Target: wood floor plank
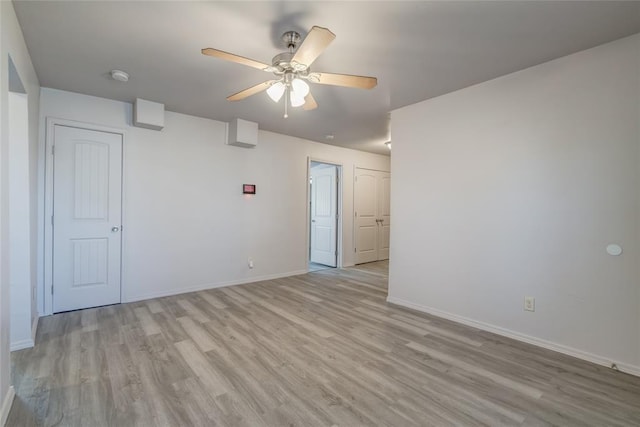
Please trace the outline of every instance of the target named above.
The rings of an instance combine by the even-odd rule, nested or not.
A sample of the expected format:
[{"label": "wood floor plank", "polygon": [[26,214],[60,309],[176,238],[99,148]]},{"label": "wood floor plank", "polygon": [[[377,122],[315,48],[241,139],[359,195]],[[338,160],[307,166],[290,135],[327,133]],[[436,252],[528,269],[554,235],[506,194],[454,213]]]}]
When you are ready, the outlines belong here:
[{"label": "wood floor plank", "polygon": [[410,342],[406,346],[429,356],[466,371],[472,372],[476,375],[486,378],[494,382],[510,389],[516,392],[522,393],[532,398],[537,399],[541,397],[543,393],[539,390],[511,380],[494,372],[484,369],[438,351],[415,342]]},{"label": "wood floor plank", "polygon": [[640,379],[596,365],[386,302],[388,261],[341,269],[327,269],[301,275],[144,301],[59,314],[41,318],[34,348],[12,353],[12,374],[17,396],[8,418],[8,426],[330,426],[640,426]]},{"label": "wood floor plank", "polygon": [[216,345],[214,344],[212,339],[205,329],[195,322],[189,317],[181,317],[177,319],[187,334],[200,349],[203,352],[207,352],[212,350],[216,348]]},{"label": "wood floor plank", "polygon": [[224,375],[218,372],[208,363],[206,358],[196,347],[192,342],[187,340],[174,344],[197,378],[200,380],[207,391],[214,398],[228,392],[230,388],[228,382],[224,379]]},{"label": "wood floor plank", "polygon": [[139,307],[134,310],[139,320],[142,327],[147,335],[152,335],[156,334],[161,333],[161,330],[151,315],[151,314],[146,306],[142,306],[144,307]]},{"label": "wood floor plank", "polygon": [[190,301],[185,297],[178,299],[178,305],[184,309],[186,316],[190,317],[194,320],[200,323],[204,323],[209,321],[211,319],[208,315],[198,308]]},{"label": "wood floor plank", "polygon": [[220,426],[229,424],[225,419],[226,417],[222,414],[215,401],[206,391],[198,380],[194,376],[172,384],[175,390],[177,395],[181,396],[181,403],[190,421],[185,425],[198,426]]},{"label": "wood floor plank", "polygon": [[316,326],[311,322],[304,319],[290,312],[285,309],[268,302],[264,301],[258,303],[262,306],[288,320],[295,324],[300,326],[314,333],[323,338],[327,338],[333,335],[332,333]]},{"label": "wood floor plank", "polygon": [[148,300],[145,302],[150,312],[154,314],[160,313],[164,311],[164,310],[161,303],[157,300]]},{"label": "wood floor plank", "polygon": [[199,294],[199,295],[202,299],[209,303],[213,308],[218,309],[223,309],[228,308],[226,307],[228,306],[223,303],[215,296],[214,292],[208,291],[204,291]]},{"label": "wood floor plank", "polygon": [[431,322],[422,320],[418,321],[409,317],[399,314],[390,314],[391,318],[400,320],[404,322],[418,327],[433,335],[445,337],[461,342],[465,344],[477,347],[482,345],[484,343],[477,339],[471,339],[465,336],[449,331],[446,329],[432,325]]},{"label": "wood floor plank", "polygon": [[246,298],[241,294],[235,291],[235,286],[231,286],[233,287],[221,288],[220,290],[226,297],[232,300],[237,304],[243,305],[251,302],[250,300]]},{"label": "wood floor plank", "polygon": [[314,293],[302,291],[293,286],[283,286],[283,290],[284,289],[288,292],[296,294],[303,297],[305,299],[307,299],[314,302],[319,303],[323,301],[323,299],[312,294]]}]

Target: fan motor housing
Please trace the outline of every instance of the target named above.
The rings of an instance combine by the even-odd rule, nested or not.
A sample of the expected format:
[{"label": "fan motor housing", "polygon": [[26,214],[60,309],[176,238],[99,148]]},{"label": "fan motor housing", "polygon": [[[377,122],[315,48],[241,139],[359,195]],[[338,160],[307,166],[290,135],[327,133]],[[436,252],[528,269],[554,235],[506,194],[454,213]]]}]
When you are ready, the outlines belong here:
[{"label": "fan motor housing", "polygon": [[275,56],[272,60],[272,65],[282,71],[288,70],[292,69],[291,63],[294,53],[288,52],[284,52]]},{"label": "fan motor housing", "polygon": [[304,75],[308,74],[308,67],[304,65],[292,62],[295,53],[289,52],[283,52],[273,57],[272,62],[272,67],[276,70],[273,70],[274,74],[281,75],[287,72],[294,72],[298,74]]}]

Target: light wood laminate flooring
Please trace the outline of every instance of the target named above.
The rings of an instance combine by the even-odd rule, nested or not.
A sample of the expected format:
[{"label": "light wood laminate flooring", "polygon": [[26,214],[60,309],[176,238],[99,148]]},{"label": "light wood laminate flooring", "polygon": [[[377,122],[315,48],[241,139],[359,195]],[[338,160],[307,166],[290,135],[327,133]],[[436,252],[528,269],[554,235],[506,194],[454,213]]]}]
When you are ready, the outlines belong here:
[{"label": "light wood laminate flooring", "polygon": [[424,314],[387,304],[387,262],[378,262],[345,269],[330,269],[298,276],[144,301],[65,313],[41,318],[35,347],[12,354],[13,377],[17,395],[8,419],[8,426],[364,426],[520,426],[640,426],[640,379],[583,361]]}]

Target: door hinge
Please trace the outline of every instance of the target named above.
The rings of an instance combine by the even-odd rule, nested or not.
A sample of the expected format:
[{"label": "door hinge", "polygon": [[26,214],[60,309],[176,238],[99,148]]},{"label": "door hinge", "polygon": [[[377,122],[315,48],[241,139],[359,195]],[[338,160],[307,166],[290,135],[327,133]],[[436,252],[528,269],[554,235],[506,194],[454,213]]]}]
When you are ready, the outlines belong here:
[{"label": "door hinge", "polygon": [[355,182],[357,182],[357,178],[359,177],[355,176]]},{"label": "door hinge", "polygon": [[354,252],[357,252],[357,248],[355,246],[354,248]]},{"label": "door hinge", "polygon": [[355,217],[357,217],[357,211],[355,211],[354,214]]},{"label": "door hinge", "polygon": [[52,214],[51,219],[51,224],[53,227],[54,223],[54,217]]},{"label": "door hinge", "polygon": [[54,289],[52,284],[51,289],[51,295],[55,294],[54,293]]},{"label": "door hinge", "polygon": [[55,145],[52,145],[51,150],[51,154],[54,155],[55,155]]}]

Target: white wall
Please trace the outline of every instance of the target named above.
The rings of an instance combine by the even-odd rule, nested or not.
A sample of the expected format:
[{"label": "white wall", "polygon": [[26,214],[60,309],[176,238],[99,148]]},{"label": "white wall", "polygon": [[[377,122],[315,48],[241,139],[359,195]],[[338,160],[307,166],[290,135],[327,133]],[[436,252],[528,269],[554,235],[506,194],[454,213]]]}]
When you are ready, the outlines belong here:
[{"label": "white wall", "polygon": [[[8,102],[9,92],[8,59],[10,55],[28,96],[29,116],[29,168],[30,196],[31,202],[29,206],[31,242],[35,242],[37,195],[35,190],[37,173],[39,83],[32,64],[11,2],[3,1],[0,4],[0,426],[7,415],[12,396],[9,353],[10,343],[10,287],[9,283],[10,271],[9,222],[9,190],[10,186],[8,162],[9,158],[9,127]],[[37,254],[35,245],[30,245],[29,252],[33,267]],[[33,310],[24,310],[33,319],[37,319],[37,312]]]},{"label": "white wall", "polygon": [[[123,226],[123,302],[278,276],[306,272],[307,253],[307,158],[343,164],[344,205],[343,252],[345,265],[353,264],[353,227],[351,214],[353,207],[353,172],[355,165],[389,171],[389,157],[340,148],[260,130],[258,148],[248,149],[225,145],[225,123],[169,112],[165,115],[165,128],[160,132],[130,126],[131,104],[44,88],[41,92],[41,127],[48,116],[119,128],[125,131],[124,153]],[[256,196],[242,196],[243,183],[257,184]],[[253,259],[255,267],[248,269],[248,257]],[[42,134],[41,147],[43,151],[44,139]]]},{"label": "white wall", "polygon": [[[392,112],[393,156],[392,209],[395,222],[391,237],[390,300],[589,359],[602,364],[618,363],[621,368],[640,374],[640,148],[640,35],[636,35]],[[608,243],[619,243],[625,252],[616,258],[604,252]],[[536,297],[536,312],[523,312],[523,297]]]}]

